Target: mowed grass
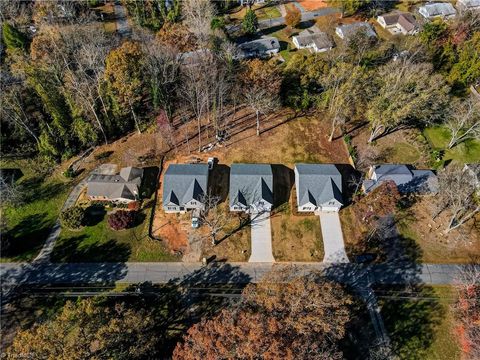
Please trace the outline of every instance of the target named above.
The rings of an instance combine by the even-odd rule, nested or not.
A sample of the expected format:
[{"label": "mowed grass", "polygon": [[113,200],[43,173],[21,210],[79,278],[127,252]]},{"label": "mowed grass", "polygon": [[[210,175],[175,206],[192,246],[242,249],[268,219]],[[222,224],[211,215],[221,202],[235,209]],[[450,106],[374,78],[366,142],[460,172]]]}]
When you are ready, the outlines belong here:
[{"label": "mowed grass", "polygon": [[420,286],[410,293],[398,288],[383,288],[376,291],[386,328],[391,340],[394,352],[402,359],[441,360],[453,360],[460,359],[460,347],[454,333],[454,319],[451,306],[455,299],[454,289],[450,286]]},{"label": "mowed grass", "polygon": [[5,262],[17,262],[33,260],[43,245],[60,212],[62,206],[71,188],[70,181],[64,178],[59,169],[47,178],[38,177],[25,160],[17,160],[13,161],[2,161],[1,165],[2,169],[18,169],[24,174],[16,182],[22,195],[21,205],[6,206],[2,216],[7,228],[2,235],[7,239],[8,247],[3,244],[0,261]]},{"label": "mowed grass", "polygon": [[146,209],[140,213],[141,221],[137,226],[129,229],[117,231],[111,229],[107,222],[107,215],[103,214],[99,215],[96,224],[85,227],[77,231],[63,229],[57,241],[52,254],[52,261],[57,262],[119,262],[136,261],[140,262],[161,261],[172,261],[177,259],[167,251],[160,241],[150,239],[148,235],[149,215],[151,209]]},{"label": "mowed grass", "polygon": [[420,158],[421,152],[417,148],[410,144],[401,142],[403,143],[396,143],[391,149],[392,153],[391,154],[391,161],[395,163],[406,163],[404,164],[414,163]]},{"label": "mowed grass", "polygon": [[442,160],[451,160],[460,163],[472,163],[480,161],[480,140],[472,139],[467,140],[455,146],[451,149],[446,149],[450,140],[450,134],[449,130],[443,127],[432,127],[424,129],[424,135],[432,149],[437,150],[444,150],[445,152]]}]

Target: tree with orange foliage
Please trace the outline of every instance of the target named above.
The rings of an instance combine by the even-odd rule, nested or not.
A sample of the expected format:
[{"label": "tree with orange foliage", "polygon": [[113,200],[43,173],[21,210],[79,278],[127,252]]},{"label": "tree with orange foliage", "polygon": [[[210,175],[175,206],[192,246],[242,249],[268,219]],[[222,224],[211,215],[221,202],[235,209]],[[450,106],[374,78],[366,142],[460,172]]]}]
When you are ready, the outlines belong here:
[{"label": "tree with orange foliage", "polygon": [[480,270],[474,265],[463,267],[456,286],[458,297],[457,301],[454,305],[454,309],[457,322],[456,330],[464,357],[464,359],[469,360],[480,359]]},{"label": "tree with orange foliage", "polygon": [[293,6],[291,8],[287,8],[286,12],[285,21],[286,25],[291,26],[289,27],[294,28],[296,27],[300,24],[302,16],[300,10]]},{"label": "tree with orange foliage", "polygon": [[248,285],[243,292],[240,304],[234,308],[224,310],[214,318],[209,320],[205,319],[190,328],[182,343],[178,344],[174,352],[174,359],[196,359],[203,358],[210,359],[233,358],[292,359],[342,359],[342,354],[337,343],[345,334],[345,326],[350,319],[350,305],[353,301],[340,285],[325,280],[314,274],[301,277],[294,275],[290,269],[273,271],[261,283]]}]

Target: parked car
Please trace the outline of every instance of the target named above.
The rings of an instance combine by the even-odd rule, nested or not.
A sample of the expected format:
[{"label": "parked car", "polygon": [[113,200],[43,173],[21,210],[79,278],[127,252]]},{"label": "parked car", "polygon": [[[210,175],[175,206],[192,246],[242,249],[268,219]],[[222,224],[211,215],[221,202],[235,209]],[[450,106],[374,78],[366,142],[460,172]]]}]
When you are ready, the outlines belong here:
[{"label": "parked car", "polygon": [[200,219],[197,217],[192,217],[191,227],[194,228],[199,228],[200,224]]},{"label": "parked car", "polygon": [[212,170],[215,164],[216,158],[214,157],[209,157],[207,161],[209,171],[210,170]]}]

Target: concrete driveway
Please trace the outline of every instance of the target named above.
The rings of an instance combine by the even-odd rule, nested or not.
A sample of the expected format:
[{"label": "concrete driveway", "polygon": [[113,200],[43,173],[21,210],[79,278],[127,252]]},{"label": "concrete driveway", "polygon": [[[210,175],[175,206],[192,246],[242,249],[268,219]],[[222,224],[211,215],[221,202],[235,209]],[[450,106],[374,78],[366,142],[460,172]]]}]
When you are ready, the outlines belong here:
[{"label": "concrete driveway", "polygon": [[323,262],[330,263],[348,263],[349,260],[346,254],[340,220],[338,212],[319,212],[320,221],[325,253]]},{"label": "concrete driveway", "polygon": [[251,223],[251,255],[248,262],[275,262],[272,252],[271,230],[270,219],[270,212],[265,212],[263,213],[253,213],[250,215]]}]

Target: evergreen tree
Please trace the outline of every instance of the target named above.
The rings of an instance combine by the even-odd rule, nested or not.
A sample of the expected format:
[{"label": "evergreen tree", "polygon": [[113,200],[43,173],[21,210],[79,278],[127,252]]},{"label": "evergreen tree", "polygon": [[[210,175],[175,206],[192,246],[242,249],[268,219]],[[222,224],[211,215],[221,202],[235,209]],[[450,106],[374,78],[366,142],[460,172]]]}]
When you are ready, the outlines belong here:
[{"label": "evergreen tree", "polygon": [[258,20],[256,15],[254,11],[250,9],[248,9],[242,22],[242,27],[245,33],[250,35],[254,34],[257,30],[258,26]]}]

